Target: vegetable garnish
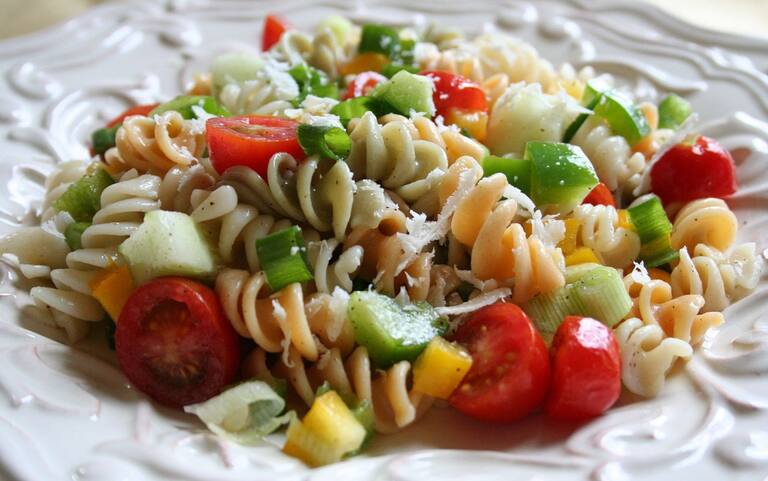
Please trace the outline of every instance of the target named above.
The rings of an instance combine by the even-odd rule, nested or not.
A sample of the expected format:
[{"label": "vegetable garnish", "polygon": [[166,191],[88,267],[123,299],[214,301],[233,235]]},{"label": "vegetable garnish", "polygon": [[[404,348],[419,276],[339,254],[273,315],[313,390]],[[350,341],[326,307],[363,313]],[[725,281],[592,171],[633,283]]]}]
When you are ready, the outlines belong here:
[{"label": "vegetable garnish", "polygon": [[234,381],[240,361],[239,341],[236,333],[225,317],[215,292],[203,284],[180,277],[166,277],[141,285],[128,299],[117,322],[116,349],[121,368],[133,385],[158,402],[167,406],[178,407],[207,400],[221,392],[225,386]]},{"label": "vegetable garnish", "polygon": [[82,244],[81,239],[83,233],[87,228],[91,226],[91,222],[73,222],[66,227],[64,234],[67,244],[71,250],[76,250],[82,248]]},{"label": "vegetable garnish", "polygon": [[303,282],[313,279],[312,269],[309,263],[302,233],[301,228],[297,226],[292,227],[273,233],[256,241],[256,248],[262,268],[266,275],[268,283],[273,291],[277,291],[290,284]]},{"label": "vegetable garnish", "polygon": [[297,135],[299,143],[307,156],[318,154],[333,160],[342,160],[349,154],[351,147],[351,141],[349,136],[344,129],[338,127],[326,126],[316,126],[303,124],[298,127]]},{"label": "vegetable garnish", "polygon": [[53,207],[59,212],[64,211],[68,212],[76,222],[87,223],[91,221],[96,213],[101,207],[101,195],[104,189],[113,184],[114,180],[104,169],[97,167],[89,174],[79,179],[67,188],[65,192],[54,202]]},{"label": "vegetable garnish", "polygon": [[532,141],[527,143],[524,158],[530,161],[532,170],[530,183],[531,187],[530,194],[533,201],[539,206],[552,205],[552,209],[561,212],[566,212],[582,202],[584,198],[594,187],[599,181],[592,164],[579,147],[563,143]]},{"label": "vegetable garnish", "polygon": [[616,207],[616,203],[612,194],[608,188],[603,182],[598,183],[582,201],[583,204],[600,205],[604,205]]},{"label": "vegetable garnish", "polygon": [[271,433],[283,425],[288,423],[295,416],[292,412],[283,414],[285,407],[285,401],[270,385],[262,381],[251,380],[232,387],[212,398],[201,403],[184,406],[184,410],[199,417],[211,431],[227,439],[246,445],[260,444],[264,435]]},{"label": "vegetable garnish", "polygon": [[617,400],[621,391],[621,357],[618,343],[612,330],[599,321],[586,317],[568,316],[558,328],[552,346],[552,382],[544,410],[550,417],[567,420],[582,420],[600,415],[612,406]]},{"label": "vegetable garnish", "polygon": [[643,113],[630,101],[616,91],[605,89],[596,82],[589,82],[584,93],[583,104],[590,105],[596,97],[600,97],[593,110],[595,114],[605,119],[611,127],[612,131],[625,138],[631,147],[636,144],[650,133],[650,128]]},{"label": "vegetable garnish", "polygon": [[683,98],[673,93],[663,99],[658,106],[658,129],[678,129],[693,112],[691,104]]},{"label": "vegetable garnish", "polygon": [[267,164],[273,155],[280,152],[286,152],[298,159],[304,159],[304,153],[298,141],[297,134],[298,123],[292,120],[273,117],[257,116],[240,116],[236,117],[209,119],[206,123],[206,136],[212,165],[219,173],[223,173],[232,166],[243,165],[251,168],[266,179]]},{"label": "vegetable garnish", "polygon": [[196,106],[213,116],[225,117],[231,115],[229,111],[218,102],[214,97],[208,96],[185,96],[179,96],[154,108],[148,115],[157,115],[169,111],[177,111],[186,119],[193,119],[198,118],[198,114],[192,108]]},{"label": "vegetable garnish", "polygon": [[467,349],[473,360],[472,366],[459,388],[454,391],[449,400],[452,406],[465,414],[478,419],[493,422],[511,422],[526,416],[542,404],[550,384],[550,361],[545,344],[525,313],[514,304],[495,304],[476,311],[460,326],[453,339]]},{"label": "vegetable garnish", "polygon": [[270,14],[265,17],[262,35],[262,44],[261,42],[262,51],[268,51],[279,41],[285,31],[288,30],[289,26],[287,22],[279,16],[274,14]]},{"label": "vegetable garnish", "polygon": [[365,96],[369,94],[371,90],[379,84],[387,81],[387,77],[374,71],[368,71],[357,74],[349,84],[342,98],[345,100]]},{"label": "vegetable garnish", "polygon": [[516,159],[489,155],[483,159],[483,172],[486,177],[490,176],[496,173],[501,173],[505,175],[509,183],[522,191],[523,193],[530,194],[531,190],[531,165],[532,163],[530,159]]},{"label": "vegetable garnish", "polygon": [[371,110],[371,98],[363,96],[348,99],[334,106],[330,112],[333,115],[337,115],[344,126],[346,127],[351,119],[360,118],[367,112]]},{"label": "vegetable garnish", "polygon": [[294,106],[299,106],[308,95],[337,99],[339,95],[338,85],[328,78],[327,74],[317,69],[306,64],[299,64],[290,69],[288,72],[293,78],[299,86],[300,94],[293,102]]},{"label": "vegetable garnish", "polygon": [[650,174],[652,191],[659,196],[664,203],[684,202],[707,197],[726,197],[736,192],[737,184],[734,160],[728,151],[715,140],[704,136],[700,136],[690,143],[681,143],[674,146],[667,151],[652,165]]},{"label": "vegetable garnish", "polygon": [[647,267],[656,267],[670,262],[678,257],[678,252],[671,245],[670,237],[672,230],[672,225],[668,218],[661,202],[658,197],[651,195],[644,201],[627,209],[629,217],[640,238],[642,245],[640,256]]}]

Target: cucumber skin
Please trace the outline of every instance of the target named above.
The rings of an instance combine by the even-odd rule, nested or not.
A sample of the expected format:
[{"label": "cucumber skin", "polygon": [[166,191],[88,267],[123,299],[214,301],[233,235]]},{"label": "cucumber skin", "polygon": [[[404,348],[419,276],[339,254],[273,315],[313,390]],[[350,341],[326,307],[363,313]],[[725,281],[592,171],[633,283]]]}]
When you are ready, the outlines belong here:
[{"label": "cucumber skin", "polygon": [[433,117],[435,113],[435,108],[433,100],[433,83],[426,77],[410,73],[405,70],[401,70],[388,81],[377,86],[372,93],[372,97],[389,105],[395,112],[408,117],[412,111],[424,113],[429,117]]},{"label": "cucumber skin", "polygon": [[394,299],[372,291],[355,291],[350,297],[348,307],[348,316],[353,327],[356,341],[366,347],[373,362],[379,368],[386,368],[401,360],[414,361],[434,337],[442,335],[447,331],[447,322],[437,314],[428,303],[411,304],[402,308]]}]

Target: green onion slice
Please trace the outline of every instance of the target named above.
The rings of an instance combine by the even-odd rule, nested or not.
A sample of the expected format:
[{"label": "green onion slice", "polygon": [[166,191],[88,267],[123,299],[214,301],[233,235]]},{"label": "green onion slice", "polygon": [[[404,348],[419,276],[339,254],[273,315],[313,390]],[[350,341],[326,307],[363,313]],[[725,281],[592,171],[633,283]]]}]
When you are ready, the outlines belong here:
[{"label": "green onion slice", "polygon": [[278,291],[289,284],[307,281],[313,279],[312,270],[308,258],[301,228],[297,226],[292,226],[286,229],[276,232],[256,241],[257,254],[267,278],[268,283],[273,291]]},{"label": "green onion slice", "polygon": [[346,100],[336,105],[331,109],[330,113],[338,116],[345,127],[348,125],[349,121],[355,118],[360,118],[367,112],[371,110],[369,106],[370,98],[366,97],[358,97]]},{"label": "green onion slice", "polygon": [[349,153],[351,149],[351,139],[344,129],[337,127],[302,124],[298,128],[297,132],[299,143],[307,155],[313,155],[318,154],[334,160],[343,160]]},{"label": "green onion slice", "polygon": [[655,240],[660,237],[667,235],[672,232],[672,225],[668,218],[661,202],[657,196],[653,195],[643,202],[640,203],[627,209],[630,220],[634,226],[640,238],[641,243],[645,244]]}]

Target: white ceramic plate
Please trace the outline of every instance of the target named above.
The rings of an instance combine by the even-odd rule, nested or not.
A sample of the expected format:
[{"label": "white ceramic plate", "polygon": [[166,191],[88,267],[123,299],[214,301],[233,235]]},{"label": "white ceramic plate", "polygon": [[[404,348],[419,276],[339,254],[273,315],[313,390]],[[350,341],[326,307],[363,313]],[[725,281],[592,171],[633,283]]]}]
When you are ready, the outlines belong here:
[{"label": "white ceramic plate", "polygon": [[[508,427],[483,425],[461,417],[447,409],[435,408],[427,418],[397,435],[377,438],[365,456],[312,472],[270,444],[250,449],[228,444],[204,433],[194,419],[153,406],[130,388],[98,338],[75,349],[58,342],[62,336],[31,316],[28,296],[17,288],[16,277],[6,264],[0,266],[0,478],[26,480],[154,480],[367,479],[381,481],[439,479],[750,480],[765,479],[768,469],[768,284],[764,278],[753,295],[726,310],[727,325],[711,333],[692,361],[679,368],[658,399],[645,402],[625,395],[616,409],[588,425],[564,426],[536,416]],[[268,11],[281,11],[298,26],[308,28],[329,13],[342,13],[356,20],[406,24],[427,19],[462,28],[470,34],[493,28],[509,31],[533,42],[543,55],[556,63],[590,64],[626,79],[644,97],[653,99],[657,91],[687,94],[702,117],[701,131],[715,137],[735,152],[741,189],[729,202],[741,220],[739,238],[767,248],[768,216],[768,42],[709,32],[683,24],[652,8],[633,2],[605,1],[531,2],[480,0],[452,4],[436,0],[351,1],[327,0],[310,6],[299,0],[169,0],[106,5],[51,30],[0,43],[0,235],[33,220],[42,195],[43,177],[57,161],[87,156],[85,140],[91,131],[130,104],[169,98],[181,90],[194,72],[205,68],[212,53],[240,43],[258,47],[262,15]]]}]

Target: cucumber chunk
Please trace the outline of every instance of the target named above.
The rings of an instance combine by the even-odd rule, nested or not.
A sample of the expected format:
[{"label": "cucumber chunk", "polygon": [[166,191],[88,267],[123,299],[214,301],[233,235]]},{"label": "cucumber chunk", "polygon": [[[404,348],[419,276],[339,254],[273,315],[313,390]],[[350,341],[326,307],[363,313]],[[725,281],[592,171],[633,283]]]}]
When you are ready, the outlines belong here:
[{"label": "cucumber chunk", "polygon": [[380,368],[386,368],[397,362],[404,360],[414,361],[433,338],[444,334],[447,329],[447,321],[439,316],[432,306],[424,302],[402,306],[390,297],[371,291],[355,291],[350,297],[348,308],[348,316],[354,329],[356,341],[366,347],[375,365]]},{"label": "cucumber chunk", "polygon": [[532,141],[526,144],[524,159],[531,161],[532,167],[530,185],[531,199],[539,206],[551,206],[550,210],[561,212],[567,212],[582,202],[585,196],[598,184],[599,180],[592,164],[579,147],[564,143]]},{"label": "cucumber chunk", "polygon": [[242,52],[234,52],[221,55],[215,58],[211,66],[212,80],[212,94],[217,97],[225,85],[232,82],[239,83],[257,78],[259,74],[263,69],[263,62],[258,56]]},{"label": "cucumber chunk", "polygon": [[212,278],[217,270],[217,264],[205,236],[189,215],[183,213],[158,210],[147,213],[141,226],[126,240],[119,247],[119,252],[127,261],[136,284],[142,284],[156,277],[177,275],[187,277],[206,279]]},{"label": "cucumber chunk", "polygon": [[390,107],[392,112],[407,116],[414,112],[423,113],[430,117],[435,115],[435,107],[433,101],[433,82],[425,76],[413,74],[405,70],[401,70],[388,81],[380,84],[370,93],[374,99],[384,102]]},{"label": "cucumber chunk", "polygon": [[72,184],[68,188],[53,204],[54,209],[59,212],[64,211],[68,212],[76,222],[91,222],[95,213],[99,210],[101,205],[100,198],[102,193],[105,188],[114,183],[112,177],[104,170],[100,168],[96,168],[93,172],[82,177]]}]

